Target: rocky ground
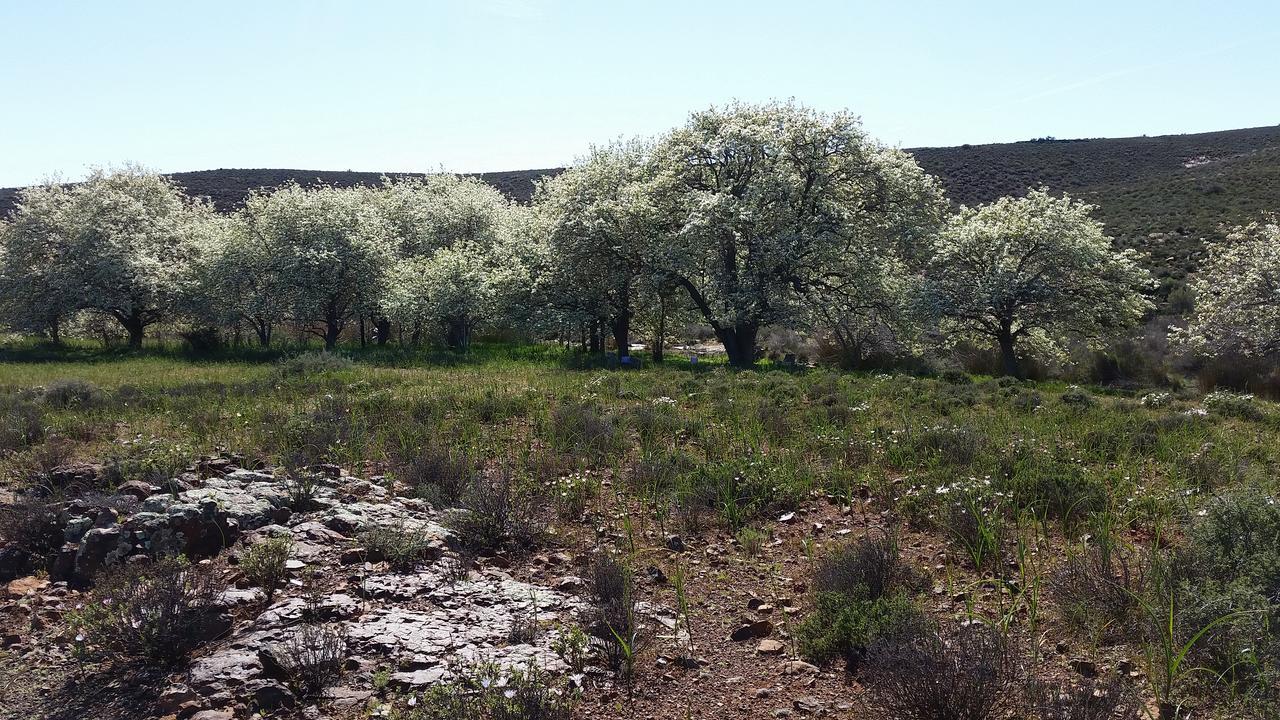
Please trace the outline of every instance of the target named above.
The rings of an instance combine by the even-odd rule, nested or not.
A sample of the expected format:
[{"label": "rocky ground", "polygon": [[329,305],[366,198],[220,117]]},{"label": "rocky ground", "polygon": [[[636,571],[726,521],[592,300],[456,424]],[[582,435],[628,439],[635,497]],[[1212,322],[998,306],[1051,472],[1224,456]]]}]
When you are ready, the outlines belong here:
[{"label": "rocky ground", "polygon": [[[819,668],[798,658],[791,633],[803,612],[808,557],[822,547],[881,531],[881,516],[869,505],[843,506],[820,499],[777,520],[759,547],[744,548],[738,539],[713,529],[675,534],[654,526],[625,536],[613,520],[629,511],[625,504],[597,509],[559,528],[549,524],[545,548],[475,557],[464,551],[429,503],[396,495],[383,478],[360,479],[328,465],[306,512],[291,511],[290,487],[268,471],[240,468],[241,458],[208,459],[163,487],[128,482],[115,496],[85,496],[65,504],[58,521],[66,542],[49,572],[9,581],[3,605],[3,718],[115,717],[211,720],[253,717],[376,717],[393,713],[397,704],[482,662],[515,669],[533,664],[581,689],[580,718],[865,717],[861,689],[841,667]],[[110,563],[128,563],[163,550],[218,564],[231,586],[219,597],[220,627],[185,670],[171,674],[123,673],[110,662],[81,662],[65,617],[84,600],[90,578]],[[651,630],[633,682],[625,683],[601,668],[566,656],[565,633],[589,622],[588,560],[600,547],[632,547],[644,622]],[[346,648],[341,679],[318,697],[300,698],[292,691],[278,655],[309,622],[337,630]],[[236,568],[245,549],[270,538],[291,538],[287,585],[270,599]],[[426,559],[411,571],[396,571],[360,542],[363,531],[391,525],[411,529],[428,540]],[[999,604],[999,589],[980,585],[959,593],[939,582],[930,595],[934,612],[960,614],[968,603]],[[927,576],[946,560],[946,547],[922,536],[905,538],[904,557]],[[1061,642],[1042,659],[1046,675],[1098,675],[1096,662],[1080,663]],[[686,577],[687,613],[679,612],[670,574]],[[4,555],[13,575],[21,558]],[[65,469],[88,476],[93,467]]]}]

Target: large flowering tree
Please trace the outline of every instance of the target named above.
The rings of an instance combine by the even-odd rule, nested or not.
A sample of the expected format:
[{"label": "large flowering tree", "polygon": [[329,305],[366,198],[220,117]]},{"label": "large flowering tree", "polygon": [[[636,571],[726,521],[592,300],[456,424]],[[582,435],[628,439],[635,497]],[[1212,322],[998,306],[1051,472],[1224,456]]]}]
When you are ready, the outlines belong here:
[{"label": "large flowering tree", "polygon": [[379,305],[387,321],[395,320],[415,330],[425,326],[439,327],[449,348],[467,351],[473,331],[481,324],[498,318],[509,293],[522,284],[523,262],[513,246],[519,239],[517,230],[521,213],[499,191],[477,179],[444,174],[421,179],[389,181],[375,193],[375,203],[396,245],[398,258],[389,274],[388,293]]},{"label": "large flowering tree", "polygon": [[962,208],[938,239],[927,268],[925,295],[950,341],[988,341],[997,344],[1006,374],[1020,376],[1019,348],[1051,356],[1064,356],[1067,340],[1098,341],[1105,333],[1134,325],[1153,305],[1143,292],[1152,286],[1150,274],[1138,264],[1138,256],[1133,250],[1116,250],[1100,223],[1091,217],[1093,207],[1038,189],[1021,198],[1004,198],[976,208]]},{"label": "large flowering tree", "polygon": [[81,309],[114,317],[128,334],[130,347],[141,347],[146,327],[173,316],[194,281],[190,269],[205,245],[200,236],[212,211],[207,204],[190,199],[168,179],[134,166],[112,171],[95,170],[86,181],[74,185],[48,184],[23,191],[5,234],[7,290],[14,292],[26,321],[39,323],[55,334],[60,320]]},{"label": "large flowering tree", "polygon": [[685,126],[668,134],[655,149],[656,191],[679,229],[672,240],[654,249],[652,270],[683,290],[723,344],[732,365],[753,365],[759,329],[770,323],[800,325],[814,318],[816,308],[836,308],[881,283],[876,277],[886,265],[877,259],[887,254],[915,257],[939,224],[944,202],[938,186],[907,154],[875,144],[863,132],[857,119],[848,113],[822,114],[788,102],[759,105],[737,104],[694,114]]},{"label": "large flowering tree", "polygon": [[1173,339],[1186,347],[1213,355],[1236,353],[1248,356],[1271,356],[1280,353],[1280,224],[1272,222],[1256,223],[1233,229],[1224,241],[1210,245],[1207,260],[1190,284],[1195,296],[1195,311],[1187,327],[1173,332]]},{"label": "large flowering tree", "polygon": [[346,325],[381,300],[387,272],[395,256],[394,242],[381,214],[377,211],[368,188],[304,187],[291,183],[272,192],[255,192],[247,199],[244,211],[251,242],[261,243],[263,271],[272,273],[271,285],[289,305],[293,320],[322,338],[327,348],[333,349]]},{"label": "large flowering tree", "polygon": [[272,246],[254,232],[244,213],[209,218],[208,249],[193,269],[198,285],[191,297],[189,312],[191,316],[220,326],[232,328],[238,339],[241,328],[248,325],[262,347],[270,346],[276,326],[288,320],[290,308],[288,289],[281,272],[282,266],[272,254]]},{"label": "large flowering tree", "polygon": [[57,240],[57,235],[46,232],[48,228],[35,225],[29,216],[21,233],[16,224],[0,221],[0,323],[15,330],[40,334],[55,343],[60,343],[62,328],[76,310],[69,294],[60,287],[60,281],[65,280],[59,272],[63,265],[62,254],[65,249]]},{"label": "large flowering tree", "polygon": [[649,289],[649,250],[663,239],[664,226],[650,195],[648,149],[645,143],[631,142],[596,148],[571,168],[539,186],[535,199],[539,211],[547,218],[545,230],[549,263],[542,274],[540,288],[549,305],[564,315],[607,325],[622,356],[628,354],[631,326],[639,306],[639,294]]}]

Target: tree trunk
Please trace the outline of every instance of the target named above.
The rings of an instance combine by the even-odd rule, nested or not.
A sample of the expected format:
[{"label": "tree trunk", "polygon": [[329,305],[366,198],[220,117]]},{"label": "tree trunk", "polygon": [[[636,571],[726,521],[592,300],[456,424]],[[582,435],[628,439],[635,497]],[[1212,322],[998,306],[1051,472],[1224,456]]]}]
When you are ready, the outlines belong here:
[{"label": "tree trunk", "polygon": [[120,320],[121,323],[127,332],[129,337],[128,344],[130,349],[137,350],[142,348],[145,328],[145,325],[139,312],[135,311],[132,314]]},{"label": "tree trunk", "polygon": [[270,346],[272,333],[272,327],[270,323],[263,321],[255,323],[255,330],[261,347],[266,348]]},{"label": "tree trunk", "polygon": [[652,358],[655,363],[660,364],[664,362],[665,337],[666,325],[666,298],[662,297],[660,300],[659,316],[652,349]]},{"label": "tree trunk", "polygon": [[1021,370],[1016,353],[1015,340],[1008,327],[1001,329],[997,337],[1004,374],[1021,380]]},{"label": "tree trunk", "polygon": [[630,313],[625,311],[615,317],[610,324],[611,332],[616,346],[617,346],[619,358],[629,356],[629,335]]},{"label": "tree trunk", "polygon": [[722,328],[716,333],[727,353],[729,364],[734,367],[745,368],[753,367],[755,363],[755,346],[759,328],[757,323],[743,323],[736,325]]},{"label": "tree trunk", "polygon": [[342,329],[337,312],[332,309],[326,311],[324,341],[326,350],[331,350],[335,349]]},{"label": "tree trunk", "polygon": [[590,331],[588,345],[588,352],[595,353],[602,352],[603,346],[600,330],[600,323],[598,319],[592,319],[590,326]]},{"label": "tree trunk", "polygon": [[378,318],[374,324],[374,333],[377,345],[383,346],[387,344],[390,338],[391,332],[391,320],[384,318]]},{"label": "tree trunk", "polygon": [[455,319],[446,320],[446,344],[448,348],[456,352],[465,353],[469,349],[470,335],[470,325],[465,319]]},{"label": "tree trunk", "polygon": [[359,318],[359,326],[360,344],[361,348],[365,348],[367,344],[366,322],[365,317],[362,313]]}]

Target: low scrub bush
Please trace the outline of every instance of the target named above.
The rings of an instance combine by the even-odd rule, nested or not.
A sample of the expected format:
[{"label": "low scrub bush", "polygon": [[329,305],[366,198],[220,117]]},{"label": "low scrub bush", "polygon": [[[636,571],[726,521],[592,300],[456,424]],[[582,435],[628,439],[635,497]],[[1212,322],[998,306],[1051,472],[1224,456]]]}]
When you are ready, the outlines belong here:
[{"label": "low scrub bush", "polygon": [[592,644],[607,665],[627,683],[633,679],[638,656],[648,646],[652,633],[642,622],[637,610],[638,599],[635,588],[634,575],[630,567],[608,554],[600,553],[592,562],[590,579],[591,595],[594,606],[590,625]]},{"label": "low scrub bush", "polygon": [[1073,385],[1063,392],[1059,398],[1059,402],[1063,405],[1071,408],[1080,409],[1086,409],[1092,407],[1095,403],[1094,397],[1085,389]]},{"label": "low scrub bush", "polygon": [[1116,674],[1105,680],[1086,680],[1075,685],[1063,685],[1055,683],[1037,683],[1030,689],[1028,701],[1029,710],[1036,720],[1111,720],[1117,717],[1132,717],[1136,700],[1133,688],[1120,675]]},{"label": "low scrub bush", "polygon": [[618,453],[625,449],[626,442],[617,417],[601,408],[598,403],[584,401],[562,403],[553,409],[548,420],[547,434],[553,446],[563,451],[574,451],[599,456],[606,456]]},{"label": "low scrub bush", "polygon": [[315,500],[323,483],[323,476],[319,473],[301,467],[297,467],[285,473],[282,480],[288,499],[288,506],[295,512],[306,512],[315,509]]},{"label": "low scrub bush", "polygon": [[403,572],[411,571],[428,558],[431,547],[431,538],[418,527],[405,523],[394,525],[380,525],[367,529],[358,536],[358,540],[368,554],[385,560],[392,569]]},{"label": "low scrub bush", "polygon": [[513,478],[509,469],[502,467],[489,474],[476,475],[463,494],[459,509],[447,518],[448,525],[459,537],[464,545],[476,550],[492,551],[511,546],[531,547],[538,538],[527,509],[528,503],[519,502]]},{"label": "low scrub bush", "polygon": [[311,376],[325,373],[338,372],[352,369],[355,365],[349,358],[335,353],[325,352],[309,352],[281,360],[276,365],[274,369],[275,376],[279,378],[294,378]]},{"label": "low scrub bush", "polygon": [[45,435],[44,415],[41,405],[26,394],[0,392],[0,454],[21,450],[41,442]]},{"label": "low scrub bush", "polygon": [[319,696],[340,678],[346,658],[346,638],[339,628],[329,625],[304,623],[296,628],[287,639],[271,647],[271,655],[282,671],[294,693],[300,697],[309,698]]},{"label": "low scrub bush", "polygon": [[438,445],[433,442],[418,448],[397,451],[398,459],[395,466],[395,477],[412,487],[415,495],[439,507],[455,507],[461,500],[464,492],[476,473],[474,460],[467,453]]},{"label": "low scrub bush", "polygon": [[678,493],[682,505],[699,506],[715,511],[730,529],[736,530],[759,517],[795,509],[807,494],[806,477],[802,477],[802,470],[789,459],[781,456],[754,455],[743,461],[709,462],[682,476]]},{"label": "low scrub bush", "polygon": [[744,526],[737,531],[735,539],[744,552],[750,557],[756,557],[760,555],[769,536],[767,532],[750,526]]},{"label": "low scrub bush", "polygon": [[63,409],[87,409],[100,406],[106,403],[108,399],[107,394],[94,384],[83,379],[71,378],[54,381],[43,388],[41,396],[45,404],[52,408]]},{"label": "low scrub bush", "polygon": [[219,598],[227,587],[220,567],[211,563],[192,564],[182,558],[164,558],[148,566],[128,565],[112,569],[99,577],[91,599],[69,617],[70,624],[76,635],[77,646],[92,654],[166,666],[176,665],[202,644],[228,628],[228,621],[220,617]]},{"label": "low scrub bush", "polygon": [[455,681],[432,689],[416,700],[412,707],[397,710],[392,713],[392,720],[570,720],[581,695],[566,679],[558,678],[532,664],[520,669],[506,669],[487,663],[463,672]]},{"label": "low scrub bush", "polygon": [[292,550],[292,540],[288,537],[265,539],[246,548],[240,558],[239,567],[248,582],[261,588],[269,599],[287,582],[287,572],[286,565]]},{"label": "low scrub bush", "polygon": [[1002,506],[986,493],[976,488],[959,488],[953,486],[941,488],[951,499],[942,512],[947,534],[968,556],[974,568],[980,571],[989,571],[998,568],[1004,556],[1005,544],[1005,520]]},{"label": "low scrub bush", "polygon": [[956,466],[967,466],[973,463],[983,443],[982,436],[968,428],[952,426],[937,426],[922,429],[913,435],[912,442],[915,453],[934,458],[942,464]]},{"label": "low scrub bush", "polygon": [[923,613],[915,606],[908,593],[918,585],[918,577],[899,560],[896,544],[888,539],[864,539],[840,548],[819,562],[813,579],[814,609],[798,628],[797,637],[799,651],[814,662],[824,663],[840,657],[852,668],[872,644],[886,637],[917,632],[926,622]]},{"label": "low scrub bush", "polygon": [[873,644],[862,665],[862,676],[876,704],[888,711],[890,717],[902,720],[990,720],[1012,716],[1020,708],[1023,675],[1020,661],[1011,642],[991,626],[972,624],[944,634],[929,631],[891,636]]},{"label": "low scrub bush", "polygon": [[[18,493],[10,503],[0,505],[0,547],[9,546],[7,552],[15,562],[12,569],[15,574],[20,574],[45,566],[50,557],[61,547],[63,540],[62,531],[55,508],[45,499],[31,493]],[[0,581],[13,579],[0,574]]]},{"label": "low scrub bush", "polygon": [[1100,640],[1109,643],[1138,639],[1143,620],[1138,601],[1146,591],[1144,570],[1126,553],[1116,548],[1094,545],[1068,556],[1059,568],[1051,574],[1047,589],[1070,624],[1089,632]]}]

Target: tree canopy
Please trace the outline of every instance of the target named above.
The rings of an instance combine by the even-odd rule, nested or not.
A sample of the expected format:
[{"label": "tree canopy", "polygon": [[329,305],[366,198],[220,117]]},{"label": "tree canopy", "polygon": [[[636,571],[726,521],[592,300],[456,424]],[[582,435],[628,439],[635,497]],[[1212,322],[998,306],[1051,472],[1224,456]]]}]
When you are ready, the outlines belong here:
[{"label": "tree canopy", "polygon": [[926,269],[925,298],[941,322],[940,330],[952,341],[996,341],[1006,373],[1019,376],[1018,346],[1037,353],[1061,357],[1069,340],[1096,341],[1106,333],[1133,325],[1153,306],[1143,293],[1151,284],[1150,274],[1139,266],[1133,250],[1116,250],[1098,222],[1091,218],[1092,207],[1039,189],[1022,198],[1006,198],[975,208],[962,208],[939,236]]},{"label": "tree canopy", "polygon": [[1234,228],[1224,242],[1211,245],[1203,267],[1189,284],[1195,295],[1195,311],[1187,327],[1174,332],[1173,337],[1184,346],[1213,355],[1236,353],[1247,356],[1272,356],[1280,352],[1280,224],[1272,221]]},{"label": "tree canopy", "polygon": [[822,114],[788,102],[762,105],[737,104],[695,113],[686,125],[661,139],[654,154],[661,207],[677,224],[675,236],[654,254],[654,271],[685,290],[707,324],[712,327],[734,365],[753,365],[756,337],[765,324],[799,324],[811,317],[814,307],[828,307],[860,294],[883,265],[877,260],[885,254],[912,255],[940,221],[945,206],[938,186],[904,153],[875,144],[863,132],[856,118],[848,113]]},{"label": "tree canopy", "polygon": [[[733,366],[754,365],[763,335],[831,339],[847,361],[920,353],[931,347],[980,342],[998,347],[1006,373],[1020,374],[1019,352],[1062,358],[1072,346],[1099,342],[1138,322],[1152,306],[1143,293],[1152,282],[1131,251],[1116,250],[1088,206],[1041,190],[957,212],[909,154],[874,141],[850,112],[822,113],[791,102],[713,106],[662,136],[596,146],[562,174],[541,182],[530,206],[517,205],[480,180],[447,174],[382,180],[381,185],[348,187],[287,185],[253,191],[241,209],[221,216],[161,176],[135,167],[95,172],[82,184],[51,183],[23,191],[16,212],[0,225],[0,312],[7,327],[56,339],[90,313],[114,319],[137,347],[147,326],[167,322],[271,345],[279,327],[317,336],[331,349],[355,325],[362,344],[371,325],[375,342],[437,340],[465,352],[475,332],[515,331],[534,339],[580,340],[584,348],[602,352],[610,335],[620,357],[629,354],[638,327],[658,360],[673,326],[689,326],[683,337],[715,335]],[[1201,349],[1273,353],[1280,339],[1267,333],[1279,311],[1274,289],[1275,224],[1245,227],[1213,254],[1195,285],[1202,311],[1179,337]]]},{"label": "tree canopy", "polygon": [[13,294],[27,324],[35,323],[56,335],[60,320],[79,311],[93,311],[116,319],[128,334],[131,346],[140,347],[146,327],[172,315],[193,281],[190,271],[204,246],[200,236],[212,211],[207,204],[192,200],[164,177],[132,166],[111,172],[96,169],[85,182],[73,185],[51,183],[23,191],[5,234],[6,289]]}]

